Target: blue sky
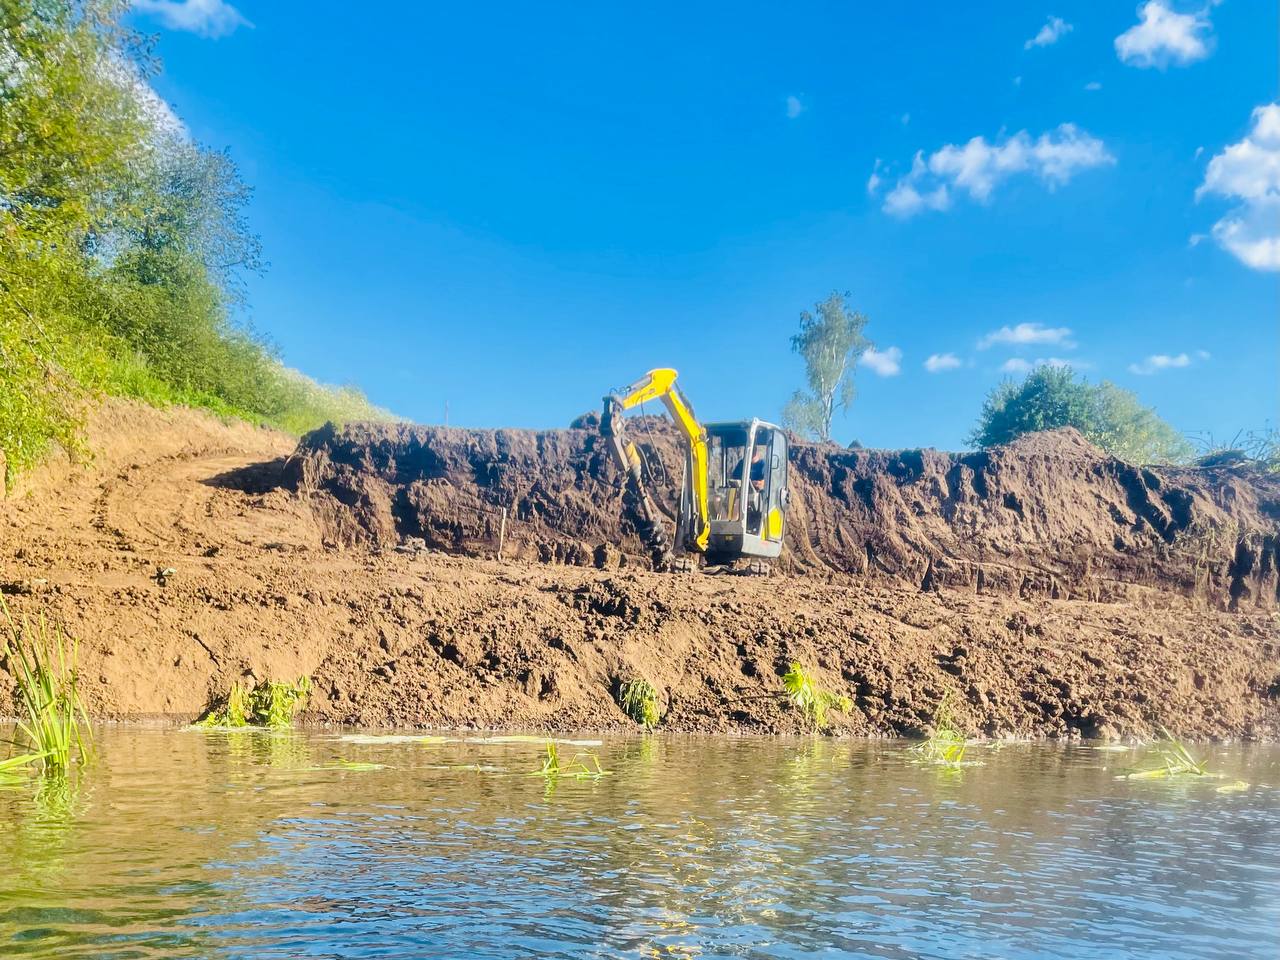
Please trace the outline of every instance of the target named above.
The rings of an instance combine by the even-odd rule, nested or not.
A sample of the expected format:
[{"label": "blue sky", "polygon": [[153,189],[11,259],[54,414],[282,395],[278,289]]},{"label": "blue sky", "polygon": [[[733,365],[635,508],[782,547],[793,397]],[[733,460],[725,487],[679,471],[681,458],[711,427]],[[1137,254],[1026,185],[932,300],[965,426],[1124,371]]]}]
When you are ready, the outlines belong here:
[{"label": "blue sky", "polygon": [[874,446],[960,448],[991,386],[1037,362],[1062,362],[1134,390],[1180,429],[1229,436],[1280,418],[1280,126],[1277,4],[1265,1],[988,3],[840,4],[408,4],[359,10],[346,3],[135,0],[134,24],[158,35],[164,70],[152,83],[200,142],[230,151],[257,192],[250,213],[271,267],[250,283],[251,321],[280,345],[286,362],[326,382],[359,384],[375,401],[417,421],[475,426],[559,427],[650,367],[674,366],[702,419],[775,418],[804,373],[788,344],[800,311],[835,289],[849,291],[879,352],[857,370],[858,398],[834,435]]}]

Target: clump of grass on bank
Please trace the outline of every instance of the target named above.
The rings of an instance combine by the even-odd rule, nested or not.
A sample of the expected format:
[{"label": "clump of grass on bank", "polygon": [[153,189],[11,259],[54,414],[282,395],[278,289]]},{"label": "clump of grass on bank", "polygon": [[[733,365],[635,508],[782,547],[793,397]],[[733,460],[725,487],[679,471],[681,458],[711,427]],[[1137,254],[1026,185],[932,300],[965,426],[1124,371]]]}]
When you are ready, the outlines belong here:
[{"label": "clump of grass on bank", "polygon": [[618,691],[618,703],[625,714],[648,731],[654,730],[660,721],[660,714],[657,691],[650,682],[642,678],[634,678],[621,684]]},{"label": "clump of grass on bank", "polygon": [[228,728],[262,727],[276,729],[289,727],[297,713],[303,709],[312,687],[309,678],[301,677],[295,682],[263,680],[251,688],[237,683],[194,724],[201,727]]},{"label": "clump of grass on bank", "polygon": [[76,670],[77,646],[61,627],[55,626],[44,616],[15,618],[1,598],[0,613],[3,617],[3,634],[0,638],[0,653],[17,685],[17,697],[20,714],[16,730],[26,742],[16,741],[14,745],[24,751],[0,762],[0,772],[11,772],[30,766],[38,766],[46,774],[65,775],[75,763],[91,756],[92,745],[89,720],[78,690]]},{"label": "clump of grass on bank", "polygon": [[912,753],[919,762],[938,765],[952,769],[956,769],[966,766],[981,765],[981,761],[968,761],[964,760],[968,745],[968,740],[964,732],[956,722],[950,708],[950,694],[944,696],[935,713],[932,724],[932,733],[929,738],[911,749]]},{"label": "clump of grass on bank", "polygon": [[820,687],[799,662],[793,662],[788,671],[782,678],[786,697],[794,706],[802,712],[813,731],[818,732],[826,726],[828,712],[834,708],[846,714],[852,709],[852,701],[846,696],[838,695],[833,692]]}]

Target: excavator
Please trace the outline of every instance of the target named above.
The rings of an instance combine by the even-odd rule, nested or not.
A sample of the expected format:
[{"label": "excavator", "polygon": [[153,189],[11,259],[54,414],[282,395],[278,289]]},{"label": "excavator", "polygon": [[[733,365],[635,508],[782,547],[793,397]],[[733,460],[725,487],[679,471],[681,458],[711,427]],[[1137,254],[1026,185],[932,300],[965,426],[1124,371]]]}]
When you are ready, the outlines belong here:
[{"label": "excavator", "polygon": [[[633,504],[635,524],[657,570],[670,570],[700,556],[708,566],[731,567],[746,559],[749,572],[767,572],[769,561],[781,555],[789,494],[787,482],[788,455],[786,434],[780,427],[760,419],[700,424],[689,402],[676,383],[677,370],[658,367],[625,389],[604,396],[600,432],[607,439],[613,460],[624,473]],[[673,538],[666,533],[666,520],[646,486],[644,457],[625,432],[625,413],[650,400],[660,400],[684,437],[685,466]]]}]

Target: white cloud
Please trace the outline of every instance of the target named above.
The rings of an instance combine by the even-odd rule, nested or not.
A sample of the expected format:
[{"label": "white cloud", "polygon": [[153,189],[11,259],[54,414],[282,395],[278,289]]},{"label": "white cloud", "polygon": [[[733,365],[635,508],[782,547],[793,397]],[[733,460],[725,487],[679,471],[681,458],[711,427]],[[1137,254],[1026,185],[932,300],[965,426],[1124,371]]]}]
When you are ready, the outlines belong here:
[{"label": "white cloud", "polygon": [[1197,198],[1207,192],[1244,199],[1258,199],[1280,192],[1280,102],[1254,108],[1252,115],[1252,128],[1247,138],[1229,146],[1211,159],[1207,168],[1204,182],[1197,192]]},{"label": "white cloud", "polygon": [[909,217],[926,209],[945,210],[950,206],[950,190],[963,190],[978,202],[987,202],[997,184],[1016,174],[1027,173],[1035,176],[1052,189],[1068,182],[1080,170],[1115,163],[1101,141],[1069,123],[1065,123],[1033,140],[1024,129],[1001,142],[989,142],[983,137],[974,137],[962,146],[947,144],[926,158],[923,152],[917,152],[910,172],[901,178],[886,197],[883,209],[892,216]]},{"label": "white cloud", "polygon": [[985,350],[996,344],[1016,345],[1047,344],[1059,345],[1070,348],[1076,346],[1071,339],[1072,330],[1067,327],[1048,327],[1036,322],[1024,322],[1011,327],[1007,325],[985,335],[977,343],[978,349]]},{"label": "white cloud", "polygon": [[1073,361],[1066,359],[1053,357],[1030,360],[1019,358],[1010,358],[1001,365],[1000,370],[1007,373],[1026,373],[1036,368],[1044,366],[1061,367],[1071,367],[1075,365]]},{"label": "white cloud", "polygon": [[904,112],[899,120],[904,127],[910,123],[911,115],[909,112]]},{"label": "white cloud", "polygon": [[[1142,375],[1151,375],[1164,370],[1185,368],[1192,365],[1192,359],[1186,352],[1175,355],[1157,354],[1151,355],[1139,362],[1130,364],[1128,368],[1131,373]],[[1209,357],[1206,351],[1197,351],[1197,355],[1203,359]]]},{"label": "white cloud", "polygon": [[888,377],[898,375],[901,371],[901,360],[903,355],[901,349],[896,346],[892,346],[881,352],[873,347],[867,349],[859,359],[859,364],[867,367],[881,377]]},{"label": "white cloud", "polygon": [[1209,56],[1212,26],[1208,17],[1208,7],[1189,13],[1177,13],[1162,0],[1149,0],[1138,9],[1139,22],[1115,38],[1114,45],[1119,59],[1124,63],[1141,68],[1164,68],[1170,64],[1186,65]]},{"label": "white cloud", "polygon": [[868,194],[874,195],[878,190],[881,183],[881,179],[877,172],[873,171],[867,181],[866,187]]},{"label": "white cloud", "polygon": [[888,214],[904,218],[908,218],[923,210],[944,211],[950,207],[950,198],[946,185],[941,185],[933,190],[923,193],[919,192],[911,183],[900,180],[886,197],[882,208]]},{"label": "white cloud", "polygon": [[195,33],[201,36],[215,38],[232,33],[240,26],[252,27],[251,23],[233,6],[223,0],[133,0],[133,7],[143,13],[154,15],[167,27],[171,29]]},{"label": "white cloud", "polygon": [[1050,16],[1047,22],[1041,28],[1036,35],[1024,43],[1024,49],[1030,50],[1034,47],[1046,47],[1054,44],[1063,36],[1073,30],[1073,25],[1056,16]]},{"label": "white cloud", "polygon": [[1213,226],[1213,236],[1218,243],[1246,265],[1256,270],[1280,271],[1280,198],[1272,197],[1255,202],[1220,220]]},{"label": "white cloud", "polygon": [[1085,91],[1095,92],[1102,89],[1102,83],[1097,81],[1092,81],[1085,84],[1084,87]]},{"label": "white cloud", "polygon": [[1212,235],[1221,246],[1252,269],[1280,271],[1280,102],[1256,107],[1252,114],[1252,128],[1244,139],[1225,148],[1211,159],[1206,170],[1204,181],[1196,193],[1197,200],[1207,194],[1213,194],[1240,202],[1213,226]]},{"label": "white cloud", "polygon": [[786,99],[785,105],[786,115],[789,119],[796,119],[803,113],[805,109],[804,105],[799,98],[793,95],[789,95]]},{"label": "white cloud", "polygon": [[950,353],[932,354],[924,361],[923,367],[930,373],[936,373],[959,368],[962,364],[961,360],[955,355]]}]

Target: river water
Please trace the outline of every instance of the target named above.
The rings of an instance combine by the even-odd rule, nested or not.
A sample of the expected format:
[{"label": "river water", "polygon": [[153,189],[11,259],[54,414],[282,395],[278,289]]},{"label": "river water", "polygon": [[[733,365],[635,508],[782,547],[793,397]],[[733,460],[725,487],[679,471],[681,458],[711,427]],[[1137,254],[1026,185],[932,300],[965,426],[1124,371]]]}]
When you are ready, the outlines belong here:
[{"label": "river water", "polygon": [[1122,781],[1115,774],[1153,761],[1152,751],[1037,745],[969,749],[977,765],[956,770],[914,763],[905,743],[695,738],[607,739],[597,746],[560,745],[561,759],[585,749],[598,755],[608,775],[590,780],[538,776],[542,743],[351,741],[338,733],[224,733],[114,726],[97,732],[98,758],[69,785],[26,779],[0,789],[0,957],[187,958],[523,957],[1280,958],[1280,748],[1206,747],[1197,750],[1224,779]]}]

